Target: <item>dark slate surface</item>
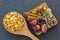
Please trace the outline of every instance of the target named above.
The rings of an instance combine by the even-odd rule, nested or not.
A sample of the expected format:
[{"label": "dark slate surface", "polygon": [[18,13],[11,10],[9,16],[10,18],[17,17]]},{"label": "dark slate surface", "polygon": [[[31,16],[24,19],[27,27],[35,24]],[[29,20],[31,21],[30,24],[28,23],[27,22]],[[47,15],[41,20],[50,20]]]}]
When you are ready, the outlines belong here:
[{"label": "dark slate surface", "polygon": [[[31,39],[25,36],[20,36],[11,34],[6,31],[3,27],[3,22],[2,24],[3,17],[7,12],[11,11],[15,11],[20,12],[23,16],[23,12],[28,11],[40,4],[45,1],[46,2],[47,2],[50,7],[51,8],[52,8],[54,14],[58,20],[60,22],[60,0],[0,0],[0,40],[31,40]],[[60,24],[59,22],[58,24],[58,25],[50,30],[45,34],[44,34],[37,36],[39,39],[44,40],[60,40],[60,25],[59,24]],[[31,32],[34,34],[34,33],[30,27],[29,25],[28,25]]]}]

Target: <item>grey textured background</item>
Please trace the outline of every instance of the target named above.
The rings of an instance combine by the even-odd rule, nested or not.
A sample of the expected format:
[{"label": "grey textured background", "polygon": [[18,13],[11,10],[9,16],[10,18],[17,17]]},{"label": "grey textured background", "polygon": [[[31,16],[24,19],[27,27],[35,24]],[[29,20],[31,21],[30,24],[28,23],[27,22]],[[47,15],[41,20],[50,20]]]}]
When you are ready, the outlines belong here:
[{"label": "grey textured background", "polygon": [[[31,39],[25,36],[20,36],[11,34],[6,31],[3,27],[3,22],[2,24],[3,17],[7,12],[11,11],[15,11],[20,12],[23,16],[23,12],[28,11],[40,4],[45,1],[45,3],[46,1],[51,9],[52,7],[52,10],[54,14],[58,20],[59,22],[57,26],[51,29],[45,34],[44,34],[37,36],[39,39],[44,40],[60,40],[60,24],[59,26],[60,22],[60,0],[0,0],[0,40],[31,40]],[[28,25],[31,32],[36,36],[29,25]]]}]

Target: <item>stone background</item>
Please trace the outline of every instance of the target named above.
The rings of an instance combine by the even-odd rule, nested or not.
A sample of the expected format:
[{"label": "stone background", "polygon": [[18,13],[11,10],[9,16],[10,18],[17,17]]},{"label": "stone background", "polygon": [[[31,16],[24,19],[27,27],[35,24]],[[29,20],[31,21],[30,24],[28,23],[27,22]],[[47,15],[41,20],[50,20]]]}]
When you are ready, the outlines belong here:
[{"label": "stone background", "polygon": [[[3,23],[2,23],[3,17],[7,12],[10,12],[10,11],[17,11],[17,12],[20,12],[24,16],[23,13],[30,10],[43,2],[44,2],[44,1],[47,2],[50,8],[52,8],[52,10],[55,16],[55,15],[59,22],[57,26],[51,29],[46,34],[42,34],[42,35],[37,36],[38,38],[42,40],[60,40],[60,25],[59,25],[60,24],[60,0],[0,0],[0,40],[31,40],[31,39],[25,36],[22,36],[22,35],[19,36],[18,35],[14,35],[7,32],[3,27]],[[28,26],[29,26],[29,29],[36,36],[35,33],[32,31],[31,27],[29,26],[29,23]],[[28,23],[28,22],[27,22]]]}]

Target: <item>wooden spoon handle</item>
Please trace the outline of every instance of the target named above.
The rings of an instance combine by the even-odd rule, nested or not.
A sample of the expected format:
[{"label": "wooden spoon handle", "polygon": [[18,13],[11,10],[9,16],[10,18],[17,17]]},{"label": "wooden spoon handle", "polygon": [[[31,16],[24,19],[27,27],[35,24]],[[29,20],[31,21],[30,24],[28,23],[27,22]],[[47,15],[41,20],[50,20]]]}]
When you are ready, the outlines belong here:
[{"label": "wooden spoon handle", "polygon": [[23,28],[21,33],[23,33],[20,35],[24,35],[32,39],[33,40],[40,40],[32,34],[29,30],[27,26],[26,21],[25,22],[24,28]]},{"label": "wooden spoon handle", "polygon": [[38,38],[33,35],[30,31],[28,31],[24,33],[24,35],[32,39],[33,40],[40,40]]},{"label": "wooden spoon handle", "polygon": [[31,34],[27,35],[29,37],[33,40],[40,40],[32,34],[30,33]]}]

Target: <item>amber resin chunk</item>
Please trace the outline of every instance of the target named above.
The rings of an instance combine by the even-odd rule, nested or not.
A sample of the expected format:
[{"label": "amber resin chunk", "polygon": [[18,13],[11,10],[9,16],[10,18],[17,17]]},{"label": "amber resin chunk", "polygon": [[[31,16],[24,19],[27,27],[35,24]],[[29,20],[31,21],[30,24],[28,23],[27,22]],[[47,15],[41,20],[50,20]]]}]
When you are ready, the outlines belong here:
[{"label": "amber resin chunk", "polygon": [[43,33],[46,33],[48,30],[49,29],[56,25],[58,22],[54,15],[53,14],[51,8],[49,8],[46,2],[43,2],[43,3],[33,9],[29,11],[24,13],[27,18],[28,21],[31,26],[36,34],[39,35]]},{"label": "amber resin chunk", "polygon": [[22,30],[22,29],[24,25],[24,21],[20,14],[17,12],[9,12],[4,16],[3,21],[3,23],[5,27],[5,29],[6,27],[8,31],[9,30],[11,32],[17,32],[21,30]]}]

